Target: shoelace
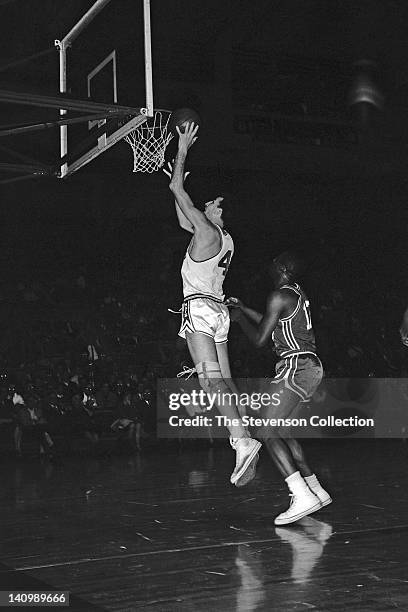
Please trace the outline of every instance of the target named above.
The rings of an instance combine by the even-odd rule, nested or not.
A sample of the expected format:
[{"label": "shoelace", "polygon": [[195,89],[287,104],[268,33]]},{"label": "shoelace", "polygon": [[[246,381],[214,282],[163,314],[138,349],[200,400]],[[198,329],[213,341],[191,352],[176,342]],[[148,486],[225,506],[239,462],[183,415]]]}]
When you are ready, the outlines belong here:
[{"label": "shoelace", "polygon": [[236,442],[234,438],[231,436],[230,435],[229,440],[230,444],[233,449],[235,450],[236,446]]},{"label": "shoelace", "polygon": [[182,377],[186,377],[186,380],[190,378],[195,372],[196,374],[196,368],[194,367],[188,368],[187,366],[183,366],[183,370],[177,374],[177,378]]},{"label": "shoelace", "polygon": [[290,502],[289,508],[291,507],[294,502],[295,498],[295,494],[291,493],[289,493],[289,495],[290,499],[291,497]]},{"label": "shoelace", "polygon": [[178,310],[174,310],[170,308],[167,308],[168,312],[170,312],[174,314],[180,314],[180,316],[182,312],[182,308],[181,308]]}]

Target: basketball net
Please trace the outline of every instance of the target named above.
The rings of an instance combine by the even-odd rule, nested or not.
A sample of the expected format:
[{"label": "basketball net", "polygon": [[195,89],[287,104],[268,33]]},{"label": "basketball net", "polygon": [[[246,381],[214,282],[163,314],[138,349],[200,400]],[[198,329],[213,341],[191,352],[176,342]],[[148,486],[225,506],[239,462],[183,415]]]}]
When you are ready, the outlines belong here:
[{"label": "basketball net", "polygon": [[128,134],[124,139],[131,147],[133,151],[134,161],[133,172],[146,172],[151,173],[158,170],[164,165],[165,157],[164,158],[166,148],[173,136],[173,134],[167,130],[168,123],[171,113],[168,111],[155,111],[153,117],[149,117],[146,121]]}]

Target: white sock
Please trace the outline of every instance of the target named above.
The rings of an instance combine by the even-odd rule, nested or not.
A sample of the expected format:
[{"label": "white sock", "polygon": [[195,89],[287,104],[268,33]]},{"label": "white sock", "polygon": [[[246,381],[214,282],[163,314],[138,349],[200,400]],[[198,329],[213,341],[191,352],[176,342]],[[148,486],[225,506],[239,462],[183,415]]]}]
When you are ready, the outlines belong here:
[{"label": "white sock", "polygon": [[316,488],[321,488],[321,486],[315,474],[311,474],[313,475],[304,478],[304,479],[311,490],[318,489]]},{"label": "white sock", "polygon": [[305,481],[301,475],[299,471],[297,471],[285,479],[289,489],[293,494],[300,494],[306,492],[304,491],[309,491],[308,486]]}]

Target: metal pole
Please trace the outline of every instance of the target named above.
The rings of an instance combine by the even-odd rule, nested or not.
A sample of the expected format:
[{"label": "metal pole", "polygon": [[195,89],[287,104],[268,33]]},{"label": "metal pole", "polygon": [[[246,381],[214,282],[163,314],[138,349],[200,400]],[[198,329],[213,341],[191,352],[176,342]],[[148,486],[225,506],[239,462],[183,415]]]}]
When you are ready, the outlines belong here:
[{"label": "metal pole", "polygon": [[[64,41],[55,40],[55,44],[59,50],[59,89],[60,93],[66,93],[67,88],[66,77],[66,46]],[[60,125],[60,157],[63,158],[67,155],[68,148],[67,129],[67,125]],[[60,175],[62,179],[67,172],[67,165],[65,162],[60,169]],[[67,113],[66,109],[60,109],[59,115],[62,117]]]},{"label": "metal pole", "polygon": [[5,151],[8,155],[13,156],[25,162],[26,163],[33,165],[40,165],[43,163],[36,159],[34,159],[26,155],[9,148],[3,145],[0,145],[0,151]]},{"label": "metal pole", "polygon": [[111,0],[97,0],[95,3],[83,16],[73,27],[66,35],[61,42],[66,45],[73,42],[81,32]]},{"label": "metal pole", "polygon": [[20,172],[24,171],[29,172],[36,174],[46,175],[50,174],[51,167],[42,166],[27,164],[20,164],[0,163],[0,171],[16,172]]},{"label": "metal pole", "polygon": [[35,174],[31,173],[31,174],[21,176],[2,180],[0,180],[0,184],[5,185],[3,184],[8,184],[10,183],[23,181],[31,179],[40,178],[47,175],[43,174]]},{"label": "metal pole", "polygon": [[[65,94],[67,89],[66,76],[66,49],[95,16],[111,1],[109,0],[97,0],[95,3],[72,28],[61,41],[54,41],[59,48],[60,69],[60,92]],[[66,157],[68,149],[68,130],[67,125],[60,126],[60,158]],[[65,176],[68,170],[67,164],[62,164],[60,171],[61,179]],[[64,109],[60,109],[60,116],[64,116],[68,112]]]},{"label": "metal pole", "polygon": [[3,72],[15,67],[23,64],[43,56],[53,53],[54,49],[52,47],[42,51],[9,63],[0,66],[0,72]]},{"label": "metal pole", "polygon": [[145,61],[145,77],[146,99],[147,116],[153,117],[154,113],[153,96],[152,58],[151,43],[151,27],[150,4],[150,0],[143,0],[144,16],[144,39]]},{"label": "metal pole", "polygon": [[0,102],[19,104],[23,105],[38,106],[45,108],[59,108],[63,105],[66,109],[75,111],[99,114],[105,113],[106,117],[126,115],[136,115],[140,113],[140,107],[136,108],[122,105],[93,102],[90,100],[84,100],[68,98],[57,96],[46,96],[28,93],[24,93],[0,89]]},{"label": "metal pole", "polygon": [[93,114],[72,118],[66,118],[55,121],[38,123],[36,124],[27,124],[16,126],[0,126],[0,137],[44,130],[57,127],[57,126],[70,125],[91,121],[96,121],[106,119],[106,113],[101,114],[97,114]]}]

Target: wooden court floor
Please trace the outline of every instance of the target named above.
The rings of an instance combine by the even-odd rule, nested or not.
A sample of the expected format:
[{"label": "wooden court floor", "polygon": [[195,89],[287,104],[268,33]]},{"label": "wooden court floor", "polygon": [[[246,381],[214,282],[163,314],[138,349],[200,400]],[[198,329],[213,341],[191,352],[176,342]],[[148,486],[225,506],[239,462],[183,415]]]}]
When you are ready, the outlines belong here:
[{"label": "wooden court floor", "polygon": [[212,447],[190,441],[181,450],[168,443],[140,455],[103,458],[67,458],[60,466],[34,460],[18,462],[9,458],[2,460],[0,589],[62,590],[71,592],[71,609],[96,610],[201,611],[346,611],[408,610],[408,448],[402,440],[310,440],[305,444],[311,463],[334,498],[333,504],[291,526],[275,528],[272,518],[288,505],[287,493],[265,450],[262,454],[256,479],[241,490],[228,484],[234,457],[225,440]]}]

